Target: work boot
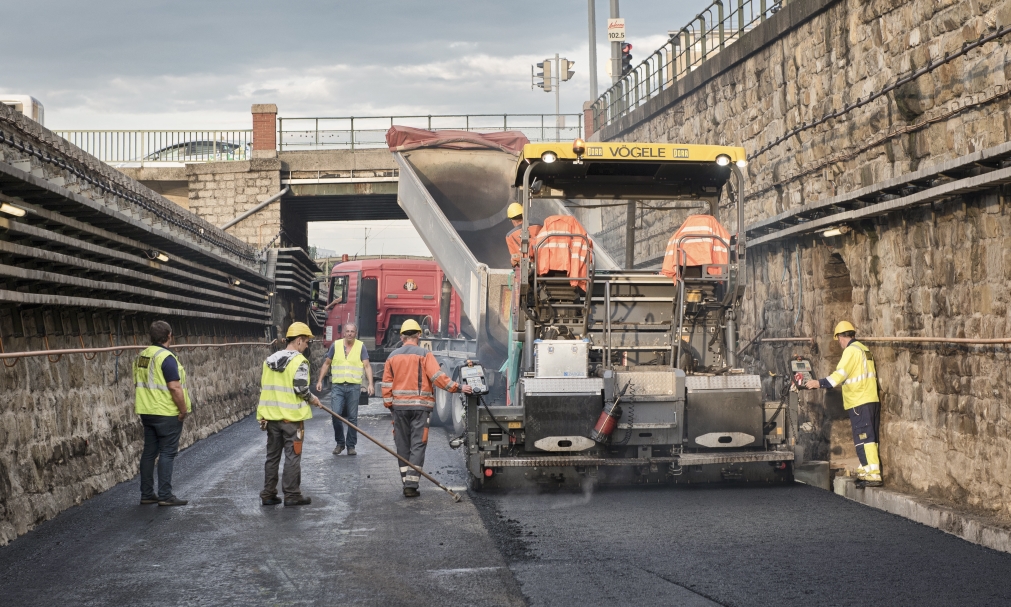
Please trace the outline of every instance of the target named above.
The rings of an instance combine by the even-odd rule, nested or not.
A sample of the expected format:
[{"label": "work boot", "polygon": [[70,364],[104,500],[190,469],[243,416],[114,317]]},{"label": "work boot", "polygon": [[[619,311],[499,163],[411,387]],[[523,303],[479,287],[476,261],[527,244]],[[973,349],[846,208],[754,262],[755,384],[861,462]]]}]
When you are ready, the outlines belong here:
[{"label": "work boot", "polygon": [[347,455],[350,456],[355,456],[356,454],[356,450],[352,447],[350,447],[349,446]]},{"label": "work boot", "polygon": [[337,445],[332,452],[334,456],[335,455],[338,455],[343,452],[344,448],[344,445]]},{"label": "work boot", "polygon": [[307,496],[300,496],[293,498],[285,498],[284,503],[284,507],[293,506],[298,506],[307,505],[311,504],[311,498]]},{"label": "work boot", "polygon": [[417,488],[405,487],[403,491],[404,496],[409,498],[414,497],[418,497],[420,494]]},{"label": "work boot", "polygon": [[275,495],[270,498],[261,499],[261,504],[264,506],[270,506],[277,505],[282,503],[281,499]]},{"label": "work boot", "polygon": [[160,500],[158,503],[159,506],[183,506],[188,504],[188,500],[182,500],[175,496],[171,496],[170,498],[164,500]]},{"label": "work boot", "polygon": [[143,505],[156,504],[160,502],[159,498],[155,497],[142,497],[139,504]]}]

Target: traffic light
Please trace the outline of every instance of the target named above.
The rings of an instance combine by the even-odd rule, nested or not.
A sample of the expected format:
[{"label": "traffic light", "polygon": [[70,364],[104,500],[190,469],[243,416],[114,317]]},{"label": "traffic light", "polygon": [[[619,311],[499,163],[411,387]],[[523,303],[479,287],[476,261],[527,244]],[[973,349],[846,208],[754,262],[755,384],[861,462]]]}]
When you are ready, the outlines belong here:
[{"label": "traffic light", "polygon": [[[536,68],[543,70],[539,72],[535,72],[534,67],[531,68],[532,76],[532,89],[535,85],[541,88],[546,92],[550,92],[552,90],[551,59],[547,59],[542,62],[536,64]],[[541,78],[540,82],[535,81],[536,78]]]},{"label": "traffic light", "polygon": [[632,61],[633,57],[630,52],[632,48],[632,44],[628,43],[624,43],[621,48],[621,74],[624,75],[632,69]]},{"label": "traffic light", "polygon": [[564,81],[568,81],[575,73],[572,69],[575,63],[574,61],[570,61],[564,58],[559,60],[560,64],[559,73],[560,80]]}]

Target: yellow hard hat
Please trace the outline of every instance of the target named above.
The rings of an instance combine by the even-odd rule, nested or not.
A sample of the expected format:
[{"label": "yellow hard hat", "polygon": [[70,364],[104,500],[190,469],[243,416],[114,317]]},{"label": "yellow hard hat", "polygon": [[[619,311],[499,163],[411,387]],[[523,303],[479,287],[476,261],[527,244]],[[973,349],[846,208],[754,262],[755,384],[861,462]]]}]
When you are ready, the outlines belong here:
[{"label": "yellow hard hat", "polygon": [[313,335],[309,327],[305,323],[299,322],[294,322],[289,327],[285,336],[289,339],[297,337],[304,336],[312,338]]},{"label": "yellow hard hat", "polygon": [[837,337],[840,333],[849,332],[855,332],[856,330],[854,326],[849,322],[844,320],[839,322],[835,327],[833,337]]},{"label": "yellow hard hat", "polygon": [[407,319],[402,325],[400,331],[401,334],[411,331],[416,331],[421,332],[421,328],[419,324],[413,319]]},{"label": "yellow hard hat", "polygon": [[507,217],[510,219],[515,219],[523,215],[523,208],[521,204],[517,202],[512,202],[507,208]]}]

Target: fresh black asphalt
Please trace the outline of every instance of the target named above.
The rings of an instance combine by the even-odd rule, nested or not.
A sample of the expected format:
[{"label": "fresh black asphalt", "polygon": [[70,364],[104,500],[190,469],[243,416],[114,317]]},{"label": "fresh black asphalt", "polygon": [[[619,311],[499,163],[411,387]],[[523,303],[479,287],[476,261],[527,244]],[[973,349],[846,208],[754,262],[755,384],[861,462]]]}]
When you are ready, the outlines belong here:
[{"label": "fresh black asphalt", "polygon": [[[302,508],[260,506],[265,438],[251,417],[183,451],[176,460],[175,489],[191,505],[179,508],[140,506],[136,477],[64,513],[0,549],[0,605],[68,605],[531,605],[588,607],[598,605],[804,605],[1011,605],[1011,557],[807,486],[601,489],[591,493],[486,493],[466,495],[457,505],[435,487],[423,484],[421,499],[402,498],[397,462],[362,438],[356,456],[333,456],[330,423],[318,410],[307,426],[301,487],[314,503]],[[465,486],[462,455],[448,448],[444,430],[433,428],[426,469],[452,488]],[[392,446],[390,418],[375,399],[359,418],[365,428]]]}]

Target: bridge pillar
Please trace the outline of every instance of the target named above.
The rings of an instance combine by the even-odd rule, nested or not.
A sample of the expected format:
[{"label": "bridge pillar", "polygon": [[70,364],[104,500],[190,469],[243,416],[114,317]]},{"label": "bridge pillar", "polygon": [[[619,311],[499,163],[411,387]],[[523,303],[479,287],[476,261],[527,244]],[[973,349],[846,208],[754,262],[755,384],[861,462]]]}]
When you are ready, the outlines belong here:
[{"label": "bridge pillar", "polygon": [[278,110],[276,104],[253,104],[251,108],[253,127],[252,157],[256,159],[261,158],[277,158],[277,134],[276,119]]}]

